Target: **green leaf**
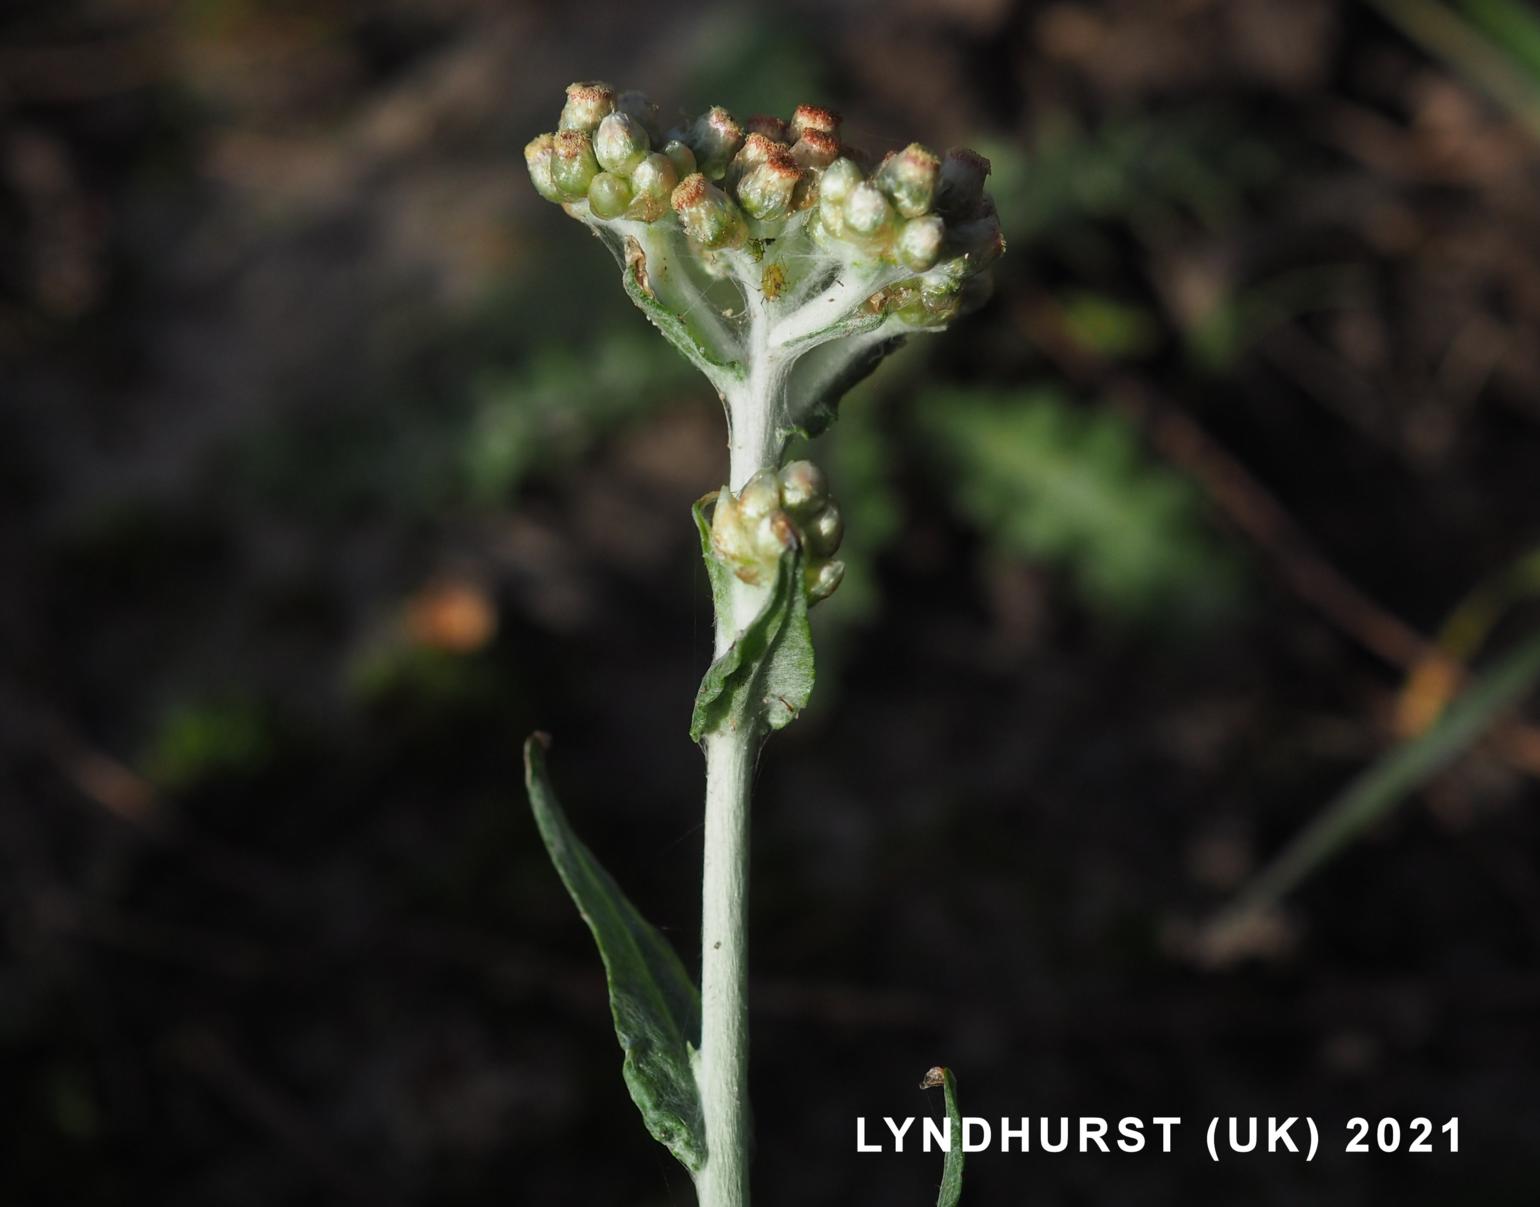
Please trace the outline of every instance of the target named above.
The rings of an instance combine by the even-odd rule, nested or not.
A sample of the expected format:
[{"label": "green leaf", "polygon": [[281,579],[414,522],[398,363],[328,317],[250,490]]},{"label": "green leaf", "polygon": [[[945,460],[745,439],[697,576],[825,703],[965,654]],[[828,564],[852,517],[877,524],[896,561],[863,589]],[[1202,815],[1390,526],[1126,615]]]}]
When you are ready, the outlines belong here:
[{"label": "green leaf", "polygon": [[1354,780],[1256,877],[1232,906],[1210,926],[1210,936],[1221,934],[1240,921],[1275,904],[1284,895],[1477,742],[1511,708],[1540,681],[1540,636],[1535,636],[1507,654],[1494,668],[1478,678],[1423,735],[1399,744]]},{"label": "green leaf", "polygon": [[[689,733],[698,744],[707,733],[725,729],[736,731],[757,729],[760,723],[775,731],[791,723],[806,705],[814,683],[814,662],[803,577],[804,557],[800,546],[783,552],[771,594],[759,614],[707,671],[698,690]],[[702,510],[697,504],[696,519],[702,533],[703,551],[719,611],[726,600],[724,593],[731,590],[730,571],[718,565]]]},{"label": "green leaf", "polygon": [[526,741],[524,749],[526,785],[533,813],[551,860],[594,937],[605,966],[615,1030],[624,1053],[623,1076],[651,1134],[693,1172],[698,1172],[706,1162],[703,1114],[692,1069],[692,1054],[700,1038],[699,994],[676,953],[659,932],[646,922],[570,827],[550,783],[544,760],[545,735],[535,734]]},{"label": "green leaf", "polygon": [[940,1087],[944,1088],[945,1106],[949,1121],[950,1142],[945,1159],[937,1203],[938,1207],[957,1207],[961,1197],[964,1159],[962,1139],[962,1122],[956,1096],[955,1077],[949,1068],[938,1066],[929,1070],[921,1084],[922,1089]]},{"label": "green leaf", "polygon": [[790,433],[810,439],[824,432],[838,416],[838,407],[846,393],[870,375],[886,357],[904,344],[906,338],[901,335],[865,342],[860,340],[832,342],[815,349],[798,360],[792,372],[788,397],[800,400],[788,417]]},{"label": "green leaf", "polygon": [[640,244],[633,238],[628,238],[621,254],[623,285],[628,296],[668,341],[720,388],[722,382],[744,377],[743,365],[716,352],[690,328],[685,319],[668,307],[659,297],[651,280],[647,257]]},{"label": "green leaf", "polygon": [[733,574],[730,568],[715,555],[711,538],[711,522],[705,511],[706,504],[715,500],[719,496],[717,491],[696,501],[692,506],[692,514],[696,522],[701,542],[702,556],[705,563],[711,588],[715,615],[725,615],[731,607],[731,597]]}]

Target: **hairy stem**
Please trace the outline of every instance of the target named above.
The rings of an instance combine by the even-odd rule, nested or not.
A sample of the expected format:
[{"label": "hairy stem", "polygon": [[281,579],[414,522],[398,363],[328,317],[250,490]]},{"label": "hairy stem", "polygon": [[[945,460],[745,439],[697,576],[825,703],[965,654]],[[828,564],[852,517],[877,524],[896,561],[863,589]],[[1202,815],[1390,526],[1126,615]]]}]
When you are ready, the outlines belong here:
[{"label": "hairy stem", "polygon": [[[696,1078],[704,1114],[708,1158],[696,1181],[700,1207],[747,1207],[749,1200],[750,1113],[748,1096],[747,905],[752,774],[763,733],[757,725],[743,730],[722,729],[707,735],[704,745],[706,758],[701,995],[702,1031]],[[745,295],[750,311],[747,380],[725,398],[730,424],[729,486],[736,491],[760,469],[778,467],[786,440],[781,430],[786,371],[770,349],[770,321],[763,298],[746,282]],[[720,657],[765,604],[766,589],[734,580],[730,604],[716,619],[715,653]]]}]

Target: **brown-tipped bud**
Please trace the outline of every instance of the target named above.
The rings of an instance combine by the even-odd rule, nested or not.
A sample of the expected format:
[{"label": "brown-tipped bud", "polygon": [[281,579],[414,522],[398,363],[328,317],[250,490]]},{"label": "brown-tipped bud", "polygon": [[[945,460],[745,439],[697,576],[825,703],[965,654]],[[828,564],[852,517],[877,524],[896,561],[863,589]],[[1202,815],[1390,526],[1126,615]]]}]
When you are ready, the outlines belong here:
[{"label": "brown-tipped bud", "polygon": [[843,579],[845,572],[845,563],[838,561],[827,561],[815,566],[809,566],[805,573],[805,581],[809,604],[815,604],[829,597],[836,591]]},{"label": "brown-tipped bud", "polygon": [[787,153],[777,152],[752,169],[738,185],[738,196],[745,212],[755,220],[770,221],[783,217],[790,211],[795,190],[803,172]]},{"label": "brown-tipped bud", "polygon": [[673,191],[671,202],[687,235],[705,248],[712,249],[742,246],[747,239],[747,229],[741,213],[731,199],[707,180],[703,174],[697,172],[685,178]]},{"label": "brown-tipped bud", "polygon": [[991,171],[991,161],[971,150],[964,148],[953,148],[947,152],[941,166],[940,177],[934,208],[948,218],[967,218],[976,214],[982,201],[985,182]]},{"label": "brown-tipped bud", "polygon": [[553,147],[554,154],[552,174],[554,182],[568,200],[577,200],[585,197],[590,183],[600,169],[592,147],[590,136],[584,132],[570,129],[560,131],[554,136]]},{"label": "brown-tipped bud", "polygon": [[908,220],[902,224],[895,242],[895,255],[902,264],[918,272],[924,272],[935,265],[941,253],[946,237],[945,221],[938,215],[928,214]]},{"label": "brown-tipped bud", "polygon": [[907,218],[916,218],[932,209],[941,169],[941,160],[930,150],[917,143],[912,143],[903,150],[884,159],[873,178],[874,182],[892,201],[899,214]]},{"label": "brown-tipped bud", "polygon": [[750,132],[730,164],[724,179],[725,185],[732,189],[756,167],[770,159],[774,155],[784,153],[787,149],[784,145],[756,132]]},{"label": "brown-tipped bud", "polygon": [[893,211],[886,197],[870,182],[863,181],[855,186],[845,198],[841,211],[845,230],[851,236],[867,242],[882,242],[892,233]]},{"label": "brown-tipped bud", "polygon": [[699,117],[691,130],[688,141],[697,161],[697,169],[711,180],[720,180],[725,174],[729,164],[743,142],[744,134],[740,125],[725,108],[715,106]]},{"label": "brown-tipped bud", "polygon": [[632,187],[624,177],[603,170],[593,177],[586,192],[590,209],[594,216],[604,219],[614,219],[625,213],[632,200]]},{"label": "brown-tipped bud", "polygon": [[525,157],[530,177],[538,193],[548,201],[559,203],[567,200],[555,182],[553,174],[554,164],[554,135],[547,133],[539,136],[525,146]]},{"label": "brown-tipped bud", "polygon": [[559,129],[592,132],[606,115],[615,110],[615,95],[610,86],[602,82],[576,82],[569,85],[566,91],[566,101],[559,120]]},{"label": "brown-tipped bud", "polygon": [[790,151],[797,164],[805,169],[824,168],[833,163],[840,153],[840,142],[832,134],[815,130],[804,131]]},{"label": "brown-tipped bud", "polygon": [[662,140],[662,130],[659,118],[659,107],[645,93],[635,90],[629,90],[618,95],[615,100],[615,111],[626,114],[636,119],[647,133],[652,145],[658,145]]},{"label": "brown-tipped bud", "polygon": [[668,139],[661,150],[674,165],[677,175],[681,180],[697,171],[696,157],[688,144],[680,139]]},{"label": "brown-tipped bud", "polygon": [[672,161],[665,154],[656,152],[645,157],[632,173],[631,182],[634,197],[627,215],[650,223],[667,213],[671,194],[679,182],[679,176]]},{"label": "brown-tipped bud", "polygon": [[758,133],[776,142],[789,144],[792,140],[789,125],[784,119],[773,115],[757,114],[746,119],[743,125],[747,134]]},{"label": "brown-tipped bud", "polygon": [[606,171],[627,177],[651,150],[650,138],[638,118],[618,111],[603,118],[593,136],[594,152],[599,163]]},{"label": "brown-tipped bud", "polygon": [[827,502],[805,525],[804,538],[808,553],[815,558],[827,558],[836,553],[842,541],[844,532],[844,522],[838,507],[832,502]]},{"label": "brown-tipped bud", "polygon": [[823,472],[812,462],[805,460],[796,460],[782,467],[780,475],[782,505],[791,513],[794,519],[802,520],[818,511],[828,499],[828,484]]},{"label": "brown-tipped bud", "polygon": [[810,130],[829,135],[838,135],[841,118],[837,112],[817,106],[803,104],[796,107],[790,126],[790,136],[793,141],[799,140]]}]

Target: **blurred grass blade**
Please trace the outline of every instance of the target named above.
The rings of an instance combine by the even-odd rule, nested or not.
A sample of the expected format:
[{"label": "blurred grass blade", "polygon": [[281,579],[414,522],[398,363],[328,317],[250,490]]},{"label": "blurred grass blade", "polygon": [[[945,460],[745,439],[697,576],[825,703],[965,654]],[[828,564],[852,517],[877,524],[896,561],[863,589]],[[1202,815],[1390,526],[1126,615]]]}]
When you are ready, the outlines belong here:
[{"label": "blurred grass blade", "polygon": [[1213,928],[1217,933],[1228,922],[1274,905],[1280,898],[1473,745],[1540,680],[1540,635],[1533,636],[1509,653],[1490,670],[1474,680],[1432,727],[1419,737],[1399,744],[1350,784],[1241,894]]},{"label": "blurred grass blade", "polygon": [[1530,134],[1540,140],[1540,79],[1505,52],[1505,48],[1439,0],[1368,0],[1383,16],[1429,53],[1443,60],[1471,85],[1507,109]]},{"label": "blurred grass blade", "polygon": [[946,1156],[936,1207],[957,1207],[961,1197],[964,1156],[963,1151],[962,1122],[957,1101],[955,1077],[949,1068],[938,1066],[928,1071],[921,1085],[922,1089],[941,1087],[944,1089],[945,1107],[949,1121],[950,1142]]},{"label": "blurred grass blade", "polygon": [[672,947],[639,913],[570,827],[551,786],[544,762],[545,735],[536,734],[527,739],[524,750],[526,785],[537,824],[552,861],[594,937],[605,965],[614,1024],[624,1055],[623,1076],[651,1134],[694,1173],[706,1162],[703,1116],[690,1057],[700,1038],[700,995]]},{"label": "blurred grass blade", "polygon": [[1516,0],[1461,0],[1461,7],[1471,21],[1483,29],[1488,36],[1506,47],[1511,55],[1518,60],[1540,88],[1540,14]]}]

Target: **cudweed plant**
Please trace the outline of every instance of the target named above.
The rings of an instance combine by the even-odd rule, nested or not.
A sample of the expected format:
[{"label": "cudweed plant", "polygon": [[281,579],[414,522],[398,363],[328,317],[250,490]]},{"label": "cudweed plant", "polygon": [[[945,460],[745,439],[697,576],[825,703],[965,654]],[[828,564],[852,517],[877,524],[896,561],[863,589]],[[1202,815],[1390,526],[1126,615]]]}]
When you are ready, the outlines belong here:
[{"label": "cudweed plant", "polygon": [[[668,340],[709,379],[723,401],[729,434],[728,481],[694,508],[715,611],[714,658],[698,691],[689,730],[706,759],[701,980],[699,993],[675,951],[639,914],[570,829],[548,781],[541,734],[526,743],[526,780],[542,839],[603,954],[627,1086],[650,1131],[691,1171],[702,1207],[745,1207],[749,1202],[750,1115],[747,1083],[746,936],[751,779],[760,745],[805,708],[815,676],[808,610],[837,590],[843,521],[822,472],[808,460],[783,463],[790,439],[817,436],[834,418],[840,397],[912,333],[938,331],[989,297],[992,264],[1005,250],[1001,227],[985,186],[989,162],[965,148],[938,155],[917,142],[877,160],[842,139],[838,114],[801,104],[790,118],[757,115],[741,122],[720,106],[665,131],[649,98],[594,82],[570,85],[556,131],[535,137],[524,152],[535,189],[597,235],[617,257],[627,295]],[[953,1152],[944,1175],[941,1202],[957,1202],[962,1158]],[[951,1075],[937,1068],[924,1083],[944,1087],[949,1116],[957,1114]]]}]

